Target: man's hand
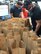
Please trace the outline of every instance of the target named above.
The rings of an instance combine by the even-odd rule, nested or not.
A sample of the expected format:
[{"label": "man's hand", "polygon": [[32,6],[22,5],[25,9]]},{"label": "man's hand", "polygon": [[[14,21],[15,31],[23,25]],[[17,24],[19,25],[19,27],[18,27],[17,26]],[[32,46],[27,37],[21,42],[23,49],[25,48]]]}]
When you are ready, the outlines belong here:
[{"label": "man's hand", "polygon": [[13,17],[13,13],[10,13],[10,16]]}]

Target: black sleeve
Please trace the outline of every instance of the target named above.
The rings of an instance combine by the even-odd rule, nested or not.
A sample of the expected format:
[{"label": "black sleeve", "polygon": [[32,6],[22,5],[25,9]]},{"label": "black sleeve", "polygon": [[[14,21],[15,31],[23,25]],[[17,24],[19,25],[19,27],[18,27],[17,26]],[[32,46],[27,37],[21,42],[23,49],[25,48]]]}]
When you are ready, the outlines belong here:
[{"label": "black sleeve", "polygon": [[10,10],[10,13],[13,13],[14,11],[14,9],[12,7]]},{"label": "black sleeve", "polygon": [[36,14],[37,14],[36,20],[41,20],[41,10],[39,9],[38,9]]},{"label": "black sleeve", "polygon": [[39,7],[34,7],[30,12],[31,19],[33,16],[33,19],[37,20],[41,19],[41,11]]},{"label": "black sleeve", "polygon": [[22,12],[22,8],[21,7],[20,12]]}]

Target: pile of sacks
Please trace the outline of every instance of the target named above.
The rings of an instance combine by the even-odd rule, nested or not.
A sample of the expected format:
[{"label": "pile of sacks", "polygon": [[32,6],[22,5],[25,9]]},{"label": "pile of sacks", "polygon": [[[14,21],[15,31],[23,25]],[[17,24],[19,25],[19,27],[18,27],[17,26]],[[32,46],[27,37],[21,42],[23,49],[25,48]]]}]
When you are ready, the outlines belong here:
[{"label": "pile of sacks", "polygon": [[[38,36],[35,34],[35,32],[32,31],[29,31],[29,29],[28,29],[29,28],[24,26],[24,22],[25,20],[24,21],[23,20],[20,20],[21,23],[19,23],[18,19],[17,21],[19,24],[16,25],[16,24],[15,25],[13,24],[14,23],[14,21],[16,22],[16,20],[13,19],[14,21],[12,21],[12,19],[4,22],[3,24],[2,22],[0,23],[0,53],[2,54],[1,52],[5,52],[4,54],[8,53],[7,54],[32,54],[33,53],[34,54],[37,54],[33,52],[37,52],[37,47],[40,52],[40,48],[38,48],[38,42],[37,41],[40,41],[38,40]],[[19,26],[19,24],[23,23],[22,25]],[[3,50],[1,51],[1,50]],[[23,21],[23,22],[22,22]],[[12,23],[11,22],[12,22]]]}]

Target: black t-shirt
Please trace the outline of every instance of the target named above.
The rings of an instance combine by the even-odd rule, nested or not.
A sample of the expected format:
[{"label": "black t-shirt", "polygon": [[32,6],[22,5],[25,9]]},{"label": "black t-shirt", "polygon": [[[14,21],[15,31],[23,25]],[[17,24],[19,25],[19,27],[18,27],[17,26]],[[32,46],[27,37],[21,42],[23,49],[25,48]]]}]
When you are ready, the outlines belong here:
[{"label": "black t-shirt", "polygon": [[14,18],[15,17],[19,17],[21,10],[21,8],[17,8],[15,5],[10,9],[10,13],[13,13]]},{"label": "black t-shirt", "polygon": [[[30,14],[31,18],[33,27],[33,31],[35,31],[36,27],[36,20],[41,20],[41,11],[39,7],[35,6],[30,12],[31,16]],[[38,33],[37,31],[37,35],[40,35],[41,33],[41,28],[40,26]]]},{"label": "black t-shirt", "polygon": [[31,19],[32,21],[33,29],[35,32],[36,24],[36,20],[40,20],[41,18],[41,12],[40,8],[35,6],[30,12]]}]

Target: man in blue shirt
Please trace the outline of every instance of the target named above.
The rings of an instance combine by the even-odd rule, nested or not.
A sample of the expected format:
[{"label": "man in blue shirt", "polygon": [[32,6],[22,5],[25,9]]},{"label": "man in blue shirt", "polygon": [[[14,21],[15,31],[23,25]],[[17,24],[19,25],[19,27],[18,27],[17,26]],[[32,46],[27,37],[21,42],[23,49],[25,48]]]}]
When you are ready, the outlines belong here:
[{"label": "man in blue shirt", "polygon": [[13,6],[10,10],[10,12],[11,16],[16,17],[20,17],[20,13],[22,9],[21,10],[22,2],[18,1],[20,2],[15,3],[17,4]]}]

